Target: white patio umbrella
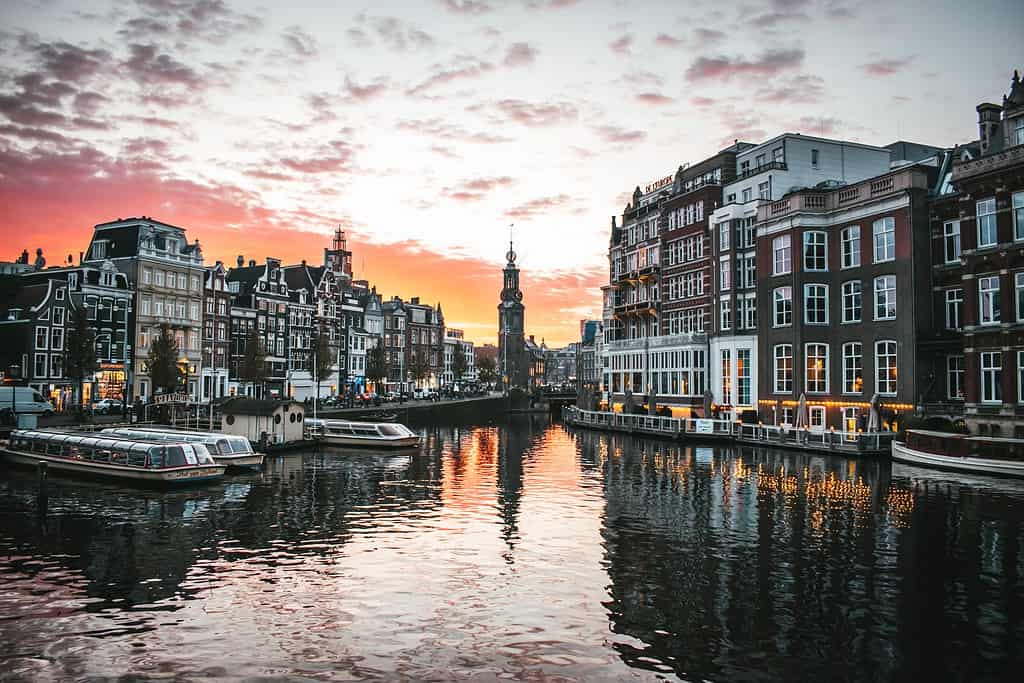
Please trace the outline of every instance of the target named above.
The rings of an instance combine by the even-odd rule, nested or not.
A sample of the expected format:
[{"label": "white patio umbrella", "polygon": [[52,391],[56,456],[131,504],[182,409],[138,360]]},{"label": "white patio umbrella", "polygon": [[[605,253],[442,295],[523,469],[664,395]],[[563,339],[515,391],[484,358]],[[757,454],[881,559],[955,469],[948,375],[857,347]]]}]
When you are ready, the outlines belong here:
[{"label": "white patio umbrella", "polygon": [[880,397],[876,392],[870,401],[868,425],[866,431],[870,433],[876,432],[880,430]]},{"label": "white patio umbrella", "polygon": [[794,427],[797,429],[801,429],[807,426],[808,421],[807,416],[807,401],[805,393],[801,393],[796,409],[795,423]]}]

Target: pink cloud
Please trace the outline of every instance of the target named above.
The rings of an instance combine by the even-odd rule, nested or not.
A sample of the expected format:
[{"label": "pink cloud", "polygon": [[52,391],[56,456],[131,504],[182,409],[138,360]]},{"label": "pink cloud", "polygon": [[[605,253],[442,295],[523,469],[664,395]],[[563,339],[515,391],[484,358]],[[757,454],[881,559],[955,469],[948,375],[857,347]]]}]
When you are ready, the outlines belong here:
[{"label": "pink cloud", "polygon": [[521,42],[517,42],[508,47],[503,63],[505,66],[514,67],[522,66],[531,64],[535,61],[538,51],[527,43]]},{"label": "pink cloud", "polygon": [[878,77],[887,77],[895,74],[905,69],[913,61],[913,57],[907,57],[902,59],[894,58],[881,59],[861,65],[860,68],[865,72],[870,75]]},{"label": "pink cloud", "polygon": [[715,57],[701,57],[692,63],[685,74],[689,81],[714,80],[726,81],[736,77],[770,77],[801,65],[805,55],[803,49],[786,49],[784,50],[771,50],[752,60],[743,58]]}]

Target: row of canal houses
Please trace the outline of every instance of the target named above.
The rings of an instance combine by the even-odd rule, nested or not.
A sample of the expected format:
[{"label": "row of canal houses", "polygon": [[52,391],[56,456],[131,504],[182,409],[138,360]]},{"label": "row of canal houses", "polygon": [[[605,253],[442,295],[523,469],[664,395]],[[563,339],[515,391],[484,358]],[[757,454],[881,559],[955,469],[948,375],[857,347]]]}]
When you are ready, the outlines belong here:
[{"label": "row of canal houses", "polygon": [[[386,300],[367,281],[352,279],[352,258],[343,231],[336,231],[331,248],[324,248],[322,265],[286,265],[273,256],[258,261],[239,255],[234,265],[206,265],[198,239],[190,242],[184,228],[144,216],[96,224],[88,248],[74,265],[71,255],[65,264],[47,267],[41,251],[30,265],[27,251],[16,262],[0,264],[0,360],[6,380],[27,383],[62,407],[72,400],[73,384],[64,369],[64,343],[74,310],[82,306],[96,335],[99,372],[84,386],[83,402],[106,398],[151,401],[154,391],[146,366],[151,344],[165,323],[175,334],[189,400],[205,402],[232,395],[290,396],[300,401],[318,393],[313,373],[315,333],[322,328],[328,336],[333,368],[319,383],[319,396],[344,395],[367,390],[408,390],[415,384],[434,386],[475,380],[472,342],[462,339],[461,331],[445,327],[441,306],[422,305],[417,297],[406,301],[396,296]],[[266,354],[266,381],[256,385],[241,379],[240,366],[246,355],[246,343],[255,329]],[[369,386],[366,377],[368,351],[384,343],[389,375],[383,386]],[[409,371],[411,354],[422,349],[431,362],[428,376],[416,382]],[[460,379],[452,371],[453,346],[460,344],[470,367]]]},{"label": "row of canal houses", "polygon": [[604,285],[600,381],[606,401],[620,405],[629,393],[642,403],[651,399],[680,416],[703,416],[709,399],[716,416],[792,425],[802,396],[808,409],[802,418],[811,430],[863,428],[872,399],[882,403],[884,419],[893,426],[912,414],[962,419],[975,433],[1024,436],[1024,87],[1016,72],[1002,104],[978,105],[978,140],[943,148],[902,141],[882,147],[790,133],[756,144],[740,142],[634,192],[621,217],[612,218],[608,284]]}]

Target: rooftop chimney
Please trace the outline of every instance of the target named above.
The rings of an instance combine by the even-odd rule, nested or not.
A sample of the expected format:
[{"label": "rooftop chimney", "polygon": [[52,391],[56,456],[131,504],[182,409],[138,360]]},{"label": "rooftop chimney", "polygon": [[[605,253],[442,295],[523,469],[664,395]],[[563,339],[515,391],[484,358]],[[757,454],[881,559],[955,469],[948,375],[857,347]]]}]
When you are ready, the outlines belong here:
[{"label": "rooftop chimney", "polygon": [[410,299],[410,303],[414,305],[418,305],[420,302],[420,300],[418,296],[417,297],[413,297]]},{"label": "rooftop chimney", "polygon": [[982,154],[987,153],[992,141],[992,137],[1000,122],[1000,115],[1002,111],[1002,107],[992,103],[981,103],[975,108],[978,113],[979,136]]},{"label": "rooftop chimney", "polygon": [[256,266],[256,262],[255,259],[250,259],[249,262],[249,267],[254,267]]},{"label": "rooftop chimney", "polygon": [[242,255],[238,255],[236,261],[237,267],[241,268],[244,264],[244,256]]}]

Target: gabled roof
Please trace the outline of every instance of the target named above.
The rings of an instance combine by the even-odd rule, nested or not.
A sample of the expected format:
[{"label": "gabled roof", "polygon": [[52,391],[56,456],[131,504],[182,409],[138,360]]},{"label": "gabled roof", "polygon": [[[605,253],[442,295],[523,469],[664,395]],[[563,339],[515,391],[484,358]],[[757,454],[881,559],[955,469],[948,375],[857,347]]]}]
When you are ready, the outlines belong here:
[{"label": "gabled roof", "polygon": [[105,258],[116,258],[129,257],[138,255],[139,237],[139,226],[135,225],[124,226],[120,225],[105,227],[101,224],[95,227],[93,237],[90,243],[89,253],[86,260],[92,260],[96,258],[92,253],[92,245],[98,240],[107,240],[108,243],[104,253]]},{"label": "gabled roof", "polygon": [[227,281],[232,282],[236,281],[250,285],[256,282],[263,276],[265,269],[264,265],[250,266],[229,269],[227,275]]}]

